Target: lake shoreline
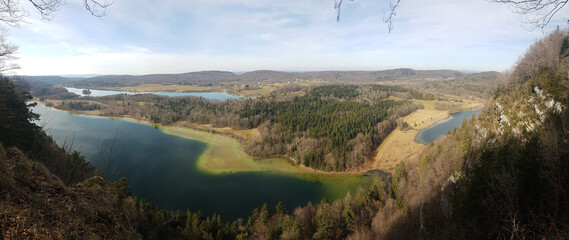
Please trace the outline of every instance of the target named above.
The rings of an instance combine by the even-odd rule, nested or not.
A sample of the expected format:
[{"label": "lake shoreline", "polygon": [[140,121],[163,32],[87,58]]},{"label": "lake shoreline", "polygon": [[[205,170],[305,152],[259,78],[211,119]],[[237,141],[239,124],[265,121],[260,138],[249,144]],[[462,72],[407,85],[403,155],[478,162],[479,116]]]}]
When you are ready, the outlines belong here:
[{"label": "lake shoreline", "polygon": [[471,111],[471,109],[478,109],[483,108],[483,104],[479,102],[465,103],[457,110],[436,110],[433,104],[428,104],[424,101],[418,101],[425,105],[424,109],[420,109],[404,117],[404,121],[412,128],[402,131],[400,126],[393,130],[373,152],[369,160],[362,164],[362,168],[373,169],[378,169],[385,172],[391,173],[395,170],[395,166],[400,162],[411,162],[417,160],[425,149],[426,145],[416,142],[415,139],[420,132],[428,128],[433,126],[439,122],[451,119],[451,114],[458,112]]},{"label": "lake shoreline", "polygon": [[[57,104],[52,106],[48,106],[58,110],[67,112],[71,114],[88,116],[91,117],[99,117],[113,119],[119,119],[130,122],[153,126],[161,129],[166,134],[174,135],[180,137],[203,142],[209,145],[209,142],[189,136],[181,131],[176,131],[172,129],[178,128],[199,131],[205,133],[228,137],[239,142],[241,154],[255,161],[260,161],[279,158],[288,163],[293,168],[295,168],[299,171],[283,171],[283,173],[312,174],[335,176],[340,176],[359,175],[366,174],[371,171],[381,169],[368,169],[357,171],[329,172],[310,168],[301,164],[297,164],[296,160],[287,156],[271,156],[267,158],[256,157],[248,154],[244,149],[244,141],[246,141],[245,137],[235,132],[240,131],[228,127],[220,128],[213,127],[209,124],[204,124],[190,123],[185,121],[181,121],[168,125],[152,123],[146,119],[137,118],[130,115],[110,116],[101,115],[99,111],[71,111],[57,108]],[[242,172],[280,172],[263,169],[226,169],[221,171],[209,169],[201,169],[204,171],[213,174],[228,174]],[[53,100],[39,101],[41,100],[35,98],[31,101],[35,101],[45,103],[53,103]]]},{"label": "lake shoreline", "polygon": [[[192,123],[184,121],[180,121],[167,125],[153,123],[146,119],[137,118],[130,115],[114,116],[104,116],[98,111],[72,111],[60,109],[54,103],[53,107],[59,110],[68,112],[72,114],[118,119],[149,125],[159,128],[163,130],[169,128],[184,128],[211,134],[214,134],[231,138],[239,142],[240,148],[240,154],[257,162],[269,159],[281,159],[289,164],[293,168],[297,169],[296,173],[303,174],[337,175],[335,176],[366,174],[373,171],[380,171],[388,174],[392,173],[395,165],[401,161],[405,161],[417,156],[422,150],[412,144],[425,145],[414,141],[419,132],[435,124],[439,121],[450,119],[451,114],[449,110],[432,110],[420,109],[404,117],[411,127],[414,121],[420,123],[410,130],[402,131],[398,127],[391,132],[384,140],[380,146],[373,151],[368,160],[361,165],[341,172],[325,171],[311,168],[297,162],[297,160],[288,156],[271,156],[267,158],[258,157],[249,155],[245,150],[246,141],[253,139],[256,136],[250,137],[246,137],[243,133],[239,134],[238,131],[257,131],[253,129],[243,130],[238,130],[227,127],[220,128],[207,124]],[[268,170],[258,167],[249,169],[245,168],[233,169],[203,169],[203,171],[214,174],[226,174],[242,172],[262,172]],[[164,133],[193,140],[201,141],[209,145],[208,141],[203,141],[184,134],[179,131],[170,131]],[[395,154],[390,152],[404,149],[404,152]],[[465,106],[464,108],[472,108],[481,106],[477,105],[475,106]],[[47,100],[43,102],[54,102],[52,100]],[[408,142],[409,135],[413,135]],[[34,101],[42,102],[35,98]],[[394,144],[400,147],[390,146]],[[445,113],[443,117],[440,113]],[[199,162],[204,166],[204,162]]]},{"label": "lake shoreline", "polygon": [[[420,109],[402,118],[413,128],[407,130],[403,130],[399,127],[393,130],[375,150],[370,161],[368,163],[372,169],[378,169],[385,172],[393,173],[396,165],[400,162],[408,162],[418,157],[423,151],[425,146],[414,142],[414,138],[418,134],[420,130],[427,128],[438,121],[446,119],[450,117],[449,111],[424,109]],[[413,126],[417,123],[417,126]]]},{"label": "lake shoreline", "polygon": [[[133,194],[165,209],[180,210],[189,208],[200,209],[207,214],[220,213],[231,218],[247,216],[257,207],[265,203],[274,206],[281,200],[291,211],[298,206],[303,206],[310,202],[318,202],[323,198],[331,200],[344,198],[348,191],[352,194],[356,193],[359,187],[366,188],[372,184],[376,176],[383,176],[378,172],[356,175],[331,175],[319,174],[303,170],[282,159],[265,159],[254,161],[241,155],[241,146],[238,141],[230,137],[176,126],[153,127],[151,123],[131,118],[111,118],[81,114],[75,114],[49,107],[40,102],[31,111],[42,115],[40,119],[34,122],[39,126],[50,125],[44,129],[58,145],[70,146],[68,138],[72,137],[76,143],[70,149],[80,151],[87,160],[101,170],[105,167],[99,158],[101,153],[106,155],[112,143],[116,148],[109,178],[126,177]],[[211,156],[216,157],[212,160],[224,160],[228,156],[238,162],[246,160],[242,167],[252,166],[254,171],[227,171],[223,169],[216,174],[204,171],[198,167],[198,159],[206,160]],[[170,134],[172,129],[185,131],[190,134],[202,135],[202,139],[192,140]],[[214,143],[204,144],[204,140],[214,139]],[[227,165],[224,169],[228,169],[234,165]]]},{"label": "lake shoreline", "polygon": [[430,141],[431,137],[424,138],[424,134],[429,134],[429,131],[433,131],[434,128],[447,124],[451,124],[451,126],[455,126],[457,127],[448,128],[449,131],[462,125],[462,119],[465,118],[468,120],[472,120],[470,113],[477,116],[483,108],[476,108],[472,109],[451,113],[449,117],[445,119],[436,122],[430,126],[426,128],[421,129],[417,134],[414,139],[415,142],[426,146],[435,140],[442,135],[446,135],[447,131],[446,130],[441,133],[435,135],[438,135]]},{"label": "lake shoreline", "polygon": [[[68,92],[73,93],[81,97],[98,97],[118,95],[126,95],[151,94],[160,96],[175,97],[185,97],[189,96],[196,97],[202,97],[207,99],[219,101],[233,100],[243,97],[238,95],[233,95],[225,91],[208,91],[204,89],[200,90],[177,91],[173,89],[166,89],[159,91],[147,89],[143,90],[135,89],[118,89],[120,90],[112,89],[96,89],[86,88],[64,87]],[[85,92],[88,90],[88,93]]]}]

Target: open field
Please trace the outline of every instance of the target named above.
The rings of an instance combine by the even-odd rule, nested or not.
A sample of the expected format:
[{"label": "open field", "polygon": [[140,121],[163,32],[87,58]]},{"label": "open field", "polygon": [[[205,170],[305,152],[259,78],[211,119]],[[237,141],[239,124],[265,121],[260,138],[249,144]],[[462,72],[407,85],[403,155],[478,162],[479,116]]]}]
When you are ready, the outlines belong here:
[{"label": "open field", "polygon": [[238,95],[248,97],[256,97],[269,94],[279,88],[282,87],[293,84],[297,84],[303,86],[311,86],[323,83],[322,82],[316,81],[302,81],[304,82],[292,83],[275,83],[256,86],[249,88],[245,88],[240,85],[230,85],[212,86],[214,87],[206,86],[182,85],[143,84],[129,87],[107,87],[102,89],[109,90],[135,92],[226,92],[230,94]]},{"label": "open field", "polygon": [[141,84],[141,85],[130,87],[125,87],[111,88],[108,90],[116,90],[134,92],[207,92],[220,91],[220,88],[212,87],[199,86],[187,85],[172,85],[150,84]]},{"label": "open field", "polygon": [[239,95],[247,96],[252,97],[270,94],[270,93],[276,89],[277,88],[271,85],[267,85],[265,86],[260,87],[257,89],[241,89],[235,90],[235,93]]},{"label": "open field", "polygon": [[228,86],[218,86],[212,87],[204,86],[182,85],[173,85],[151,84],[141,84],[141,85],[129,87],[121,87],[105,88],[111,90],[121,91],[138,92],[228,92],[226,93],[250,97],[254,97],[268,94],[275,90],[277,87],[270,85],[261,86],[257,89],[244,89],[238,86],[226,85]]}]

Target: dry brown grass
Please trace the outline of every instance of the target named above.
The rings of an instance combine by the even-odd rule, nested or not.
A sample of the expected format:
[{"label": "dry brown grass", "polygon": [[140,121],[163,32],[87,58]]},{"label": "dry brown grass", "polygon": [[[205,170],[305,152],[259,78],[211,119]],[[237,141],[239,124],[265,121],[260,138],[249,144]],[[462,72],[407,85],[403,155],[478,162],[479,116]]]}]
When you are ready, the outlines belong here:
[{"label": "dry brown grass", "polygon": [[377,169],[388,172],[393,172],[397,163],[410,159],[417,158],[423,152],[425,145],[417,143],[413,140],[420,130],[428,127],[439,121],[449,117],[448,111],[430,110],[420,109],[405,117],[404,119],[412,129],[405,131],[401,131],[400,128],[395,129],[383,142],[376,150],[374,155],[372,169]]},{"label": "dry brown grass", "polygon": [[205,92],[220,91],[220,88],[200,86],[184,85],[173,85],[151,84],[141,84],[141,85],[129,87],[124,87],[112,88],[112,90],[116,90],[134,92]]}]

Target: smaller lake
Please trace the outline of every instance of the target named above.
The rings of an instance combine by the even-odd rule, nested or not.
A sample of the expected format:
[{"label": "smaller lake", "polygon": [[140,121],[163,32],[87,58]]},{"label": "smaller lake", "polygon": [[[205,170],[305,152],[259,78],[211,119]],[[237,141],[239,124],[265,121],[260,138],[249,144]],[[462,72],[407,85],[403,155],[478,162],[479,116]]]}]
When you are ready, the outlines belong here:
[{"label": "smaller lake", "polygon": [[418,143],[425,144],[425,145],[430,143],[437,139],[439,136],[447,134],[450,131],[458,127],[462,124],[463,120],[465,117],[469,120],[473,118],[473,115],[477,117],[482,109],[477,109],[475,110],[467,111],[451,114],[450,118],[442,120],[427,128],[420,131],[415,138],[414,141]]},{"label": "smaller lake", "polygon": [[178,97],[189,96],[202,97],[207,99],[223,101],[230,99],[237,99],[241,96],[232,95],[225,92],[135,92],[121,91],[103,90],[89,89],[92,93],[88,95],[81,92],[86,89],[81,88],[77,88],[65,87],[69,92],[74,93],[80,96],[88,96],[97,97],[114,95],[121,94],[133,95],[138,94],[152,94],[171,97]]}]

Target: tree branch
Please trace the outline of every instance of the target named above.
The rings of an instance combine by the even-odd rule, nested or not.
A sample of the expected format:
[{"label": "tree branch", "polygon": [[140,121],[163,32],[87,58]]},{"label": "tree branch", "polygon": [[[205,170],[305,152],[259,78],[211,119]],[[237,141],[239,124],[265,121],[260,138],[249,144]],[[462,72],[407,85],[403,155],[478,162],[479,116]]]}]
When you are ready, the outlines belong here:
[{"label": "tree branch", "polygon": [[[341,13],[341,9],[343,1],[344,0],[335,0],[334,10],[335,8],[337,11],[337,15],[336,19],[338,23],[340,20]],[[353,0],[348,0],[351,1],[355,1]]]},{"label": "tree branch", "polygon": [[489,2],[496,3],[505,4],[509,6],[512,10],[512,12],[522,15],[526,18],[526,23],[528,23],[531,27],[530,31],[539,28],[543,29],[544,27],[548,25],[551,20],[569,1],[569,0],[488,0]]},{"label": "tree branch", "polygon": [[97,0],[84,0],[84,5],[87,10],[94,16],[98,17],[102,17],[106,15],[106,11],[108,7],[114,4],[114,0],[101,0],[103,1]]},{"label": "tree branch", "polygon": [[396,14],[396,9],[398,6],[401,0],[397,0],[395,3],[391,2],[390,3],[389,13],[387,17],[385,11],[383,12],[384,16],[383,22],[387,24],[389,33],[393,30],[393,28],[392,21],[394,16],[395,18]]}]

